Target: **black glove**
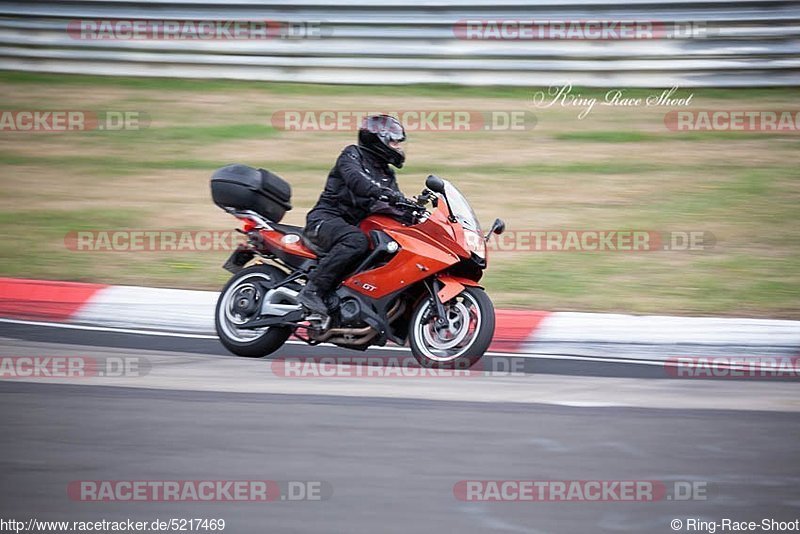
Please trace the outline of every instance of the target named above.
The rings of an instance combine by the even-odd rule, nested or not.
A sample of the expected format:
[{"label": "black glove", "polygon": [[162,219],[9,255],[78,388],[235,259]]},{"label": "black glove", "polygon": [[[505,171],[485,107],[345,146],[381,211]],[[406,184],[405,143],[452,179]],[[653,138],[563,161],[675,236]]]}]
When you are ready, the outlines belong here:
[{"label": "black glove", "polygon": [[427,189],[426,189],[415,198],[416,203],[421,206],[425,206],[434,196],[433,192]]},{"label": "black glove", "polygon": [[390,188],[383,188],[379,197],[379,201],[380,200],[386,201],[389,205],[395,205],[405,200],[405,196],[400,192]]},{"label": "black glove", "polygon": [[404,225],[408,226],[413,225],[417,223],[419,219],[419,214],[415,211],[405,210],[397,217]]}]

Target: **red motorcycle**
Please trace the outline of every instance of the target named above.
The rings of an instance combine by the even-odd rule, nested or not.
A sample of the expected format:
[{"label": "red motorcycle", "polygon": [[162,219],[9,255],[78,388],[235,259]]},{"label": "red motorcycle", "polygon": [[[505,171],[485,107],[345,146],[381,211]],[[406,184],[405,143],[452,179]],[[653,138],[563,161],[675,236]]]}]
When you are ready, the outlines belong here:
[{"label": "red motorcycle", "polygon": [[[414,357],[423,366],[441,368],[468,368],[480,359],[490,345],[495,329],[494,305],[478,283],[487,265],[486,243],[492,234],[502,234],[505,224],[498,218],[487,235],[482,235],[478,220],[464,196],[449,182],[431,174],[421,195],[396,203],[395,207],[408,212],[407,225],[387,215],[370,215],[359,225],[371,242],[370,252],[334,293],[335,309],[329,316],[311,313],[297,303],[297,295],[323,253],[304,237],[302,228],[278,223],[290,208],[291,186],[270,171],[232,164],[215,172],[211,182],[213,202],[244,222],[241,232],[247,236],[247,243],[239,246],[223,267],[235,274],[222,290],[216,308],[215,326],[221,342],[230,352],[247,357],[262,357],[279,349],[292,334],[311,345],[326,343],[357,350],[386,345],[387,340],[403,346],[408,341]],[[430,201],[433,211],[425,209]]]}]

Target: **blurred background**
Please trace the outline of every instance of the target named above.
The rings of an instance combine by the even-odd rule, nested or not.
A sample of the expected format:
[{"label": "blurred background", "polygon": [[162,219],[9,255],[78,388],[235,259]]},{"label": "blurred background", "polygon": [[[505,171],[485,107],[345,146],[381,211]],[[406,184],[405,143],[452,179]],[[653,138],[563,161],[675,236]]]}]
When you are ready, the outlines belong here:
[{"label": "blurred background", "polygon": [[[521,111],[526,118],[522,127],[505,127],[478,121],[465,131],[437,123],[434,127],[409,127],[408,164],[398,175],[406,195],[417,194],[429,172],[452,180],[467,195],[485,227],[499,215],[514,232],[642,230],[652,232],[701,232],[714,237],[712,245],[693,250],[632,252],[499,250],[491,252],[485,284],[499,307],[800,318],[800,272],[798,124],[776,129],[727,127],[675,129],[667,114],[678,111],[773,112],[797,118],[800,75],[800,3],[791,1],[663,2],[585,0],[537,2],[321,0],[194,2],[84,0],[64,2],[0,2],[0,107],[7,113],[0,129],[0,276],[70,280],[218,290],[228,276],[221,268],[228,251],[77,251],[64,240],[75,231],[144,230],[227,230],[238,223],[211,203],[207,182],[213,169],[235,161],[270,169],[292,183],[294,208],[283,222],[301,226],[341,148],[355,141],[355,125],[343,121],[294,129],[284,120],[289,112],[317,120],[325,110],[344,117],[363,112],[432,112],[444,117],[457,111],[484,118]],[[81,111],[101,118],[78,131],[28,131],[13,121],[20,111]],[[667,89],[675,101],[653,103]],[[134,117],[111,125],[107,117]],[[633,37],[623,33],[632,27],[642,31]]]}]

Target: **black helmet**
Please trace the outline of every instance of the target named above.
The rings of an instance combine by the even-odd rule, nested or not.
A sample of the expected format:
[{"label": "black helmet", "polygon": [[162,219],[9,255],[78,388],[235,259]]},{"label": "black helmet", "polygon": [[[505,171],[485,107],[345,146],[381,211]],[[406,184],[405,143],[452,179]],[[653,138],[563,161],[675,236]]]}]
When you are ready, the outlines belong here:
[{"label": "black helmet", "polygon": [[397,118],[387,115],[374,115],[366,117],[363,121],[358,133],[358,142],[359,146],[375,154],[388,163],[402,169],[405,159],[405,152],[398,146],[392,146],[406,140],[404,128]]}]

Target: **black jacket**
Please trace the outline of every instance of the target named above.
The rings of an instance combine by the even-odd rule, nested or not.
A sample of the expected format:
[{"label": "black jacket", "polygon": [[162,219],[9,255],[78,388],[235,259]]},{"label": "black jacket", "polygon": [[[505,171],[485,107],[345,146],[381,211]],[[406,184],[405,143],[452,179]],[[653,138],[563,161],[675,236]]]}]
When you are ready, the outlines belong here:
[{"label": "black jacket", "polygon": [[323,191],[317,203],[307,216],[308,223],[324,220],[334,217],[341,217],[350,224],[356,225],[371,213],[382,190],[388,188],[399,191],[394,171],[384,162],[367,150],[351,144],[343,150],[329,174]]}]

